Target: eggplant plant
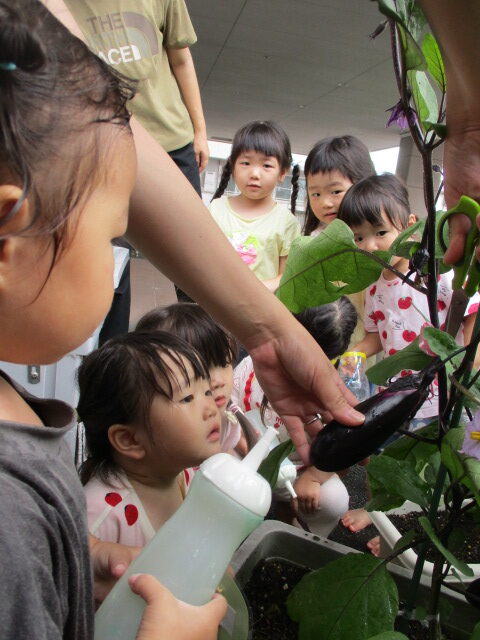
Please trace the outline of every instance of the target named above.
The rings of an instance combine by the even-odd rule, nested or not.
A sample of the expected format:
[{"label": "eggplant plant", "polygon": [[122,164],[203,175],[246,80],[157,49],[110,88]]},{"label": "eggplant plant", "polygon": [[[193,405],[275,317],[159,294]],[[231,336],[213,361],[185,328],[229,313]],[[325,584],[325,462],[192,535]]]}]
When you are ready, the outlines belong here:
[{"label": "eggplant plant", "polygon": [[[439,390],[439,417],[418,432],[407,432],[377,455],[373,454],[367,467],[371,496],[367,509],[386,511],[411,500],[420,507],[422,533],[406,532],[387,559],[374,558],[369,554],[348,554],[339,565],[325,567],[306,576],[293,591],[288,602],[289,613],[299,624],[300,640],[350,640],[406,638],[406,619],[422,619],[430,640],[442,639],[441,625],[449,615],[442,605],[442,589],[453,589],[464,594],[477,607],[480,601],[474,585],[469,586],[472,571],[456,554],[462,542],[461,517],[468,514],[473,522],[480,522],[480,372],[471,369],[480,337],[480,317],[478,313],[469,347],[461,348],[450,334],[440,329],[437,311],[437,275],[451,268],[441,261],[448,238],[443,212],[436,212],[437,191],[434,187],[432,155],[446,135],[445,123],[446,80],[440,50],[415,0],[376,0],[384,19],[375,36],[387,30],[391,41],[393,64],[400,100],[391,110],[389,122],[407,126],[422,158],[424,193],[428,216],[400,234],[388,252],[368,252],[357,249],[350,228],[336,219],[319,236],[300,238],[293,244],[277,295],[294,312],[337,299],[342,295],[361,291],[377,280],[393,255],[409,258],[410,273],[397,275],[427,296],[431,323],[413,343],[367,370],[369,380],[388,389],[357,406],[366,416],[365,426],[354,429],[332,422],[320,433],[312,447],[312,462],[326,470],[341,470],[375,451],[393,433],[401,429],[403,423],[415,415],[434,376]],[[404,608],[400,631],[393,631],[399,605],[393,578],[389,575],[385,564],[408,548],[415,548],[418,558],[411,582],[411,590]],[[417,594],[427,551],[434,554],[429,603],[426,608],[418,606]],[[405,368],[419,372],[408,379],[390,383]],[[454,584],[444,579],[452,572],[458,579]],[[478,279],[470,282],[469,292],[478,288]],[[478,274],[472,244],[470,257]],[[471,639],[480,637],[480,622]],[[445,514],[439,518],[439,505]],[[464,274],[471,271],[467,263]]]}]

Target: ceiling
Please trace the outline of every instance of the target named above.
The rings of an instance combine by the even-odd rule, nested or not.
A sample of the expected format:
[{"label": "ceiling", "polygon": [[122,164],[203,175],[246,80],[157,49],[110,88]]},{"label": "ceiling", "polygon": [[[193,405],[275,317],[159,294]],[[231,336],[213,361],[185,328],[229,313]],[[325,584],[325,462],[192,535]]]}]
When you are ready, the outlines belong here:
[{"label": "ceiling", "polygon": [[399,129],[395,127],[385,128],[387,117],[385,110],[397,102],[398,95],[394,79],[387,30],[373,41],[368,36],[384,18],[372,0],[185,0],[199,41],[191,49],[194,59],[201,91],[209,138],[229,141],[240,126],[253,119],[272,119],[278,121],[289,134],[293,153],[306,154],[314,143],[324,136],[351,133],[362,139],[371,151],[399,145]]}]

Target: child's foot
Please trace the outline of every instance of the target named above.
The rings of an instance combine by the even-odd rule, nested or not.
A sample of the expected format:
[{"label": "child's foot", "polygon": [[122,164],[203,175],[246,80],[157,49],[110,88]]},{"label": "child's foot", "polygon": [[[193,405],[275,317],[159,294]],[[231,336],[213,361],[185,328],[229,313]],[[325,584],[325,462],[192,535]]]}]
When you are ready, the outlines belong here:
[{"label": "child's foot", "polygon": [[353,532],[357,532],[363,529],[373,523],[368,513],[365,509],[361,508],[351,510],[347,511],[341,519],[342,524],[348,529]]},{"label": "child's foot", "polygon": [[377,557],[379,557],[380,553],[380,536],[376,536],[369,541],[367,542],[367,546],[370,550],[373,555]]}]

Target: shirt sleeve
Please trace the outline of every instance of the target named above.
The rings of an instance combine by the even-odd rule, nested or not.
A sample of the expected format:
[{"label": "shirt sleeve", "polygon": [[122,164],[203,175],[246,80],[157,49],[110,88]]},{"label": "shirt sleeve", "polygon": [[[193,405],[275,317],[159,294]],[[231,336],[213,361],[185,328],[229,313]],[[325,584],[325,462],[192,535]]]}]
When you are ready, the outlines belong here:
[{"label": "shirt sleeve", "polygon": [[[2,517],[0,525],[0,558],[2,577],[0,584],[0,597],[2,605],[0,613],[1,635],[3,640],[31,639],[40,640],[64,640],[65,613],[69,606],[67,585],[65,581],[67,569],[59,533],[37,508],[28,492],[20,490],[7,478],[0,494],[5,517]],[[55,517],[52,509],[52,520]]]},{"label": "shirt sleeve", "polygon": [[234,372],[233,387],[231,397],[232,403],[239,406],[244,411],[244,406],[243,402],[245,390],[245,383],[253,367],[251,359],[248,355],[235,367]]},{"label": "shirt sleeve", "polygon": [[280,251],[280,257],[286,256],[289,254],[292,243],[295,239],[301,235],[301,231],[299,223],[293,215],[289,213],[288,217],[286,221],[281,250]]},{"label": "shirt sleeve", "polygon": [[197,38],[186,6],[184,0],[167,0],[165,9],[163,30],[163,43],[166,48],[183,48],[194,44],[197,40]]}]

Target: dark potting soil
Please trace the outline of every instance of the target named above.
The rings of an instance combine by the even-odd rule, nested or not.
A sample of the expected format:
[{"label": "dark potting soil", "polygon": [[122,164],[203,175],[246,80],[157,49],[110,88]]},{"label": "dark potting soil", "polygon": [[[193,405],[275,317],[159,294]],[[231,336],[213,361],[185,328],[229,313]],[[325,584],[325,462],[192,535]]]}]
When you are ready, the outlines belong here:
[{"label": "dark potting soil", "polygon": [[250,626],[252,633],[251,640],[297,640],[298,625],[289,618],[286,609],[286,601],[293,588],[310,569],[305,568],[283,559],[267,559],[259,562],[254,569],[248,582],[244,588],[244,593],[250,605]]},{"label": "dark potting soil", "polygon": [[[243,589],[250,606],[250,618],[251,640],[297,640],[298,634],[298,625],[289,618],[286,608],[286,599],[299,580],[311,570],[286,560],[278,558],[270,558],[259,562],[254,569],[249,580]],[[411,621],[406,634],[410,640],[424,640],[428,638],[427,631],[419,621]],[[443,636],[447,640],[448,636]]]}]

